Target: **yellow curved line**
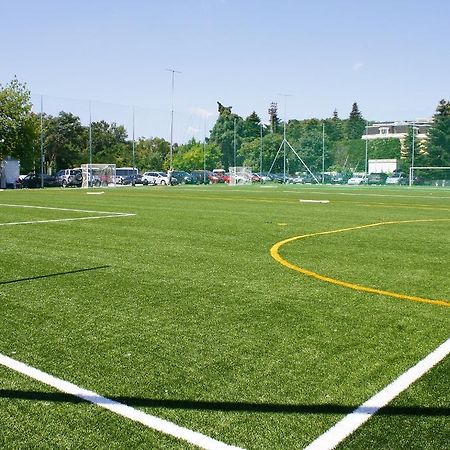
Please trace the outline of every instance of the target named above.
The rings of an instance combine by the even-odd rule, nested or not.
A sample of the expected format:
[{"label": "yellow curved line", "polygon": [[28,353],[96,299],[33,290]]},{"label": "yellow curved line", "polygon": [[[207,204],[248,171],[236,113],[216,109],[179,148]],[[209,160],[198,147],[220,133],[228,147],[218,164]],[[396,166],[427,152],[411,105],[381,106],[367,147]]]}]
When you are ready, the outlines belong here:
[{"label": "yellow curved line", "polygon": [[293,237],[280,241],[272,246],[270,253],[273,258],[282,265],[298,272],[314,278],[323,281],[347,288],[359,291],[382,295],[411,301],[420,302],[449,307],[450,301],[424,298],[377,289],[336,279],[302,268],[291,263],[282,257],[279,253],[279,249],[284,245],[291,242],[305,238],[332,234],[349,231],[386,225],[409,223],[446,221],[450,221],[450,219],[418,219],[416,220],[392,221],[382,222],[321,232],[307,234]]}]

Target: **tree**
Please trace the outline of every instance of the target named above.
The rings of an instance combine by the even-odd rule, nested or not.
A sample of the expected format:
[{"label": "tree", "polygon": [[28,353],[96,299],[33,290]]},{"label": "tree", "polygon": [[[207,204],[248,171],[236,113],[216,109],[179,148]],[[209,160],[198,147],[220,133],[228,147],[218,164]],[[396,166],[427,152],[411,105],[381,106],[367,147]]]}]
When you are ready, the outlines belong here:
[{"label": "tree", "polygon": [[138,167],[145,170],[162,170],[170,152],[170,143],[163,139],[155,137],[147,139],[141,137],[136,144],[135,151],[137,168]]},{"label": "tree", "polygon": [[180,170],[190,171],[203,168],[205,164],[207,169],[217,168],[220,166],[221,156],[220,148],[217,144],[209,143],[205,145],[201,142],[197,141],[193,138],[187,144],[179,146],[173,158],[174,166],[175,167]]},{"label": "tree", "polygon": [[4,87],[0,86],[0,160],[7,156],[11,156],[20,160],[23,168],[32,170],[37,154],[39,127],[39,123],[35,114],[31,111],[32,107],[30,97],[30,93],[24,84],[20,83],[15,77],[11,82]]},{"label": "tree", "polygon": [[261,127],[261,121],[259,117],[254,110],[248,117],[244,119],[243,128],[243,138],[247,140],[252,140],[256,138],[260,137]]},{"label": "tree", "polygon": [[[238,158],[239,154],[239,150],[242,140],[244,128],[244,122],[241,117],[233,113],[227,114],[220,114],[210,134],[210,142],[219,146],[222,157],[221,166],[228,171],[229,166],[239,165],[243,162]],[[235,156],[235,149],[236,151],[236,159]]]},{"label": "tree", "polygon": [[429,130],[428,155],[428,162],[430,166],[438,166],[445,167],[450,166],[450,102],[442,99],[437,107],[436,112],[433,117],[433,124]]},{"label": "tree", "polygon": [[337,110],[335,108],[332,118],[325,119],[325,134],[331,141],[336,142],[343,138],[343,125],[341,120],[338,116]]},{"label": "tree", "polygon": [[118,125],[115,123],[109,124],[103,120],[101,121],[91,123],[92,143],[92,148],[93,162],[98,163],[116,163],[116,165],[120,165],[124,163],[130,164],[131,158],[131,153],[127,144],[127,133],[125,127],[122,125]]},{"label": "tree", "polygon": [[81,156],[83,152],[86,153],[86,142],[87,130],[82,125],[79,117],[72,114],[61,111],[57,117],[48,116],[44,115],[43,119],[44,129],[44,149],[47,165],[56,170],[74,167],[86,162]]},{"label": "tree", "polygon": [[363,135],[366,124],[365,120],[364,120],[356,102],[353,103],[349,118],[347,122],[347,139],[359,139]]}]

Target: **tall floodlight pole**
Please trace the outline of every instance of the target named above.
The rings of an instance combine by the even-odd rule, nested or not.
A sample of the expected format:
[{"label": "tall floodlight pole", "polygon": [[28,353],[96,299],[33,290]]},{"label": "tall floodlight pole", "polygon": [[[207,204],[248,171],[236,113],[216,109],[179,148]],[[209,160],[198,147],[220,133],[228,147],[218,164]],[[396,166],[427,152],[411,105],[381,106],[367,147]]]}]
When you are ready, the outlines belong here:
[{"label": "tall floodlight pole", "polygon": [[323,122],[322,127],[322,184],[324,184],[324,179],[325,161],[325,122]]},{"label": "tall floodlight pole", "polygon": [[41,108],[40,123],[40,183],[42,189],[44,186],[44,179],[43,175],[44,171],[44,134],[43,127],[43,95],[41,95],[41,100],[40,104]]},{"label": "tall floodlight pole", "polygon": [[365,149],[365,171],[366,181],[367,183],[368,171],[368,123],[366,120],[366,130]]},{"label": "tall floodlight pole", "polygon": [[260,123],[260,179],[262,183],[263,160],[263,125],[264,124]]},{"label": "tall floodlight pole", "polygon": [[92,122],[91,105],[91,101],[89,101],[89,160],[88,181],[89,188],[92,184]]},{"label": "tall floodlight pole", "polygon": [[[233,142],[234,160],[234,166],[236,169],[236,117],[234,120],[234,125]],[[235,172],[236,174],[236,170],[235,168]]]},{"label": "tall floodlight pole", "polygon": [[412,146],[411,161],[411,165],[409,182],[409,186],[412,186],[413,182],[414,171],[415,157],[415,122],[413,122],[412,129]]},{"label": "tall floodlight pole", "polygon": [[204,132],[203,151],[203,164],[204,176],[205,178],[206,170],[206,120],[207,120],[205,116],[204,123]]},{"label": "tall floodlight pole", "polygon": [[175,73],[181,74],[181,72],[174,69],[166,69],[166,70],[171,72],[172,74],[172,79],[171,90],[172,94],[171,109],[171,118],[170,139],[170,169],[172,169],[173,163],[173,132],[174,110],[174,85]]},{"label": "tall floodlight pole", "polygon": [[135,109],[133,105],[132,116],[132,157],[133,175],[132,184],[135,185],[135,181],[136,177],[135,178],[136,173],[135,154]]}]

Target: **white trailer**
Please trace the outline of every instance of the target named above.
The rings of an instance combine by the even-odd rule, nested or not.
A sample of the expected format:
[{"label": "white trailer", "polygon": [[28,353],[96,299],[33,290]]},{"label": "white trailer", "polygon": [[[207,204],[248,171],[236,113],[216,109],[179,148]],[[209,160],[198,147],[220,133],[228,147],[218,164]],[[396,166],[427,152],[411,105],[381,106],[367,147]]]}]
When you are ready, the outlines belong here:
[{"label": "white trailer", "polygon": [[4,189],[7,188],[15,188],[20,172],[20,161],[8,157],[1,161],[0,168],[0,188]]},{"label": "white trailer", "polygon": [[396,159],[368,159],[368,173],[392,173],[399,169],[399,161]]}]

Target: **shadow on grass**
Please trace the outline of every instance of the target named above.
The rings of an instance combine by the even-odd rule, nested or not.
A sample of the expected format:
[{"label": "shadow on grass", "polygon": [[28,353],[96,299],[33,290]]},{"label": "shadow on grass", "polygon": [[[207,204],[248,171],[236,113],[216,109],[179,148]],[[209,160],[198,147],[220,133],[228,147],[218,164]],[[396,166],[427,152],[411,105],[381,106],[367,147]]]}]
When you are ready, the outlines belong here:
[{"label": "shadow on grass", "polygon": [[0,285],[16,283],[35,280],[53,277],[66,275],[84,272],[103,269],[111,267],[108,264],[103,266],[99,266],[90,268],[79,269],[75,270],[56,273],[49,274],[30,277],[4,281],[0,281]]},{"label": "shadow on grass", "polygon": [[[88,400],[99,403],[104,403],[113,401],[122,403],[129,406],[176,409],[236,412],[279,413],[316,414],[349,414],[359,406],[351,405],[327,404],[288,404],[266,403],[234,402],[219,402],[196,400],[152,399],[146,398],[119,396],[106,398],[98,396],[93,396]],[[58,393],[0,389],[0,398],[52,402],[84,403],[86,400],[64,393]],[[378,415],[399,416],[450,416],[450,408],[442,407],[398,406],[387,406],[378,411]],[[374,413],[374,408],[359,409],[362,413]]]}]

